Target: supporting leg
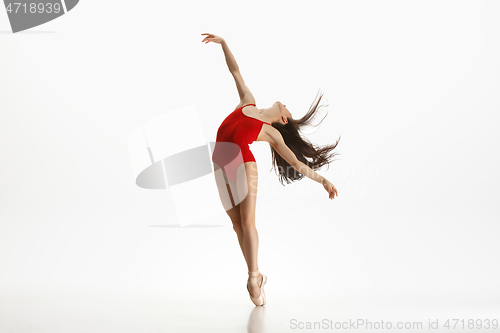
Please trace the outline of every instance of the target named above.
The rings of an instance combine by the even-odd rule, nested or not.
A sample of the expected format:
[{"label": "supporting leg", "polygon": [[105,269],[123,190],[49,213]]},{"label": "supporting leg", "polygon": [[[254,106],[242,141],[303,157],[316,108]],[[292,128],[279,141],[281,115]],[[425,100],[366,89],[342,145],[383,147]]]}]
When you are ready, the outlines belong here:
[{"label": "supporting leg", "polygon": [[242,252],[245,259],[246,262],[247,260],[247,259],[244,248],[243,237],[243,232],[241,224],[241,222],[234,222],[233,220],[233,228],[235,231],[237,235],[238,241]]},{"label": "supporting leg", "polygon": [[241,223],[243,234],[243,246],[247,263],[248,272],[255,272],[249,277],[248,282],[249,290],[253,298],[254,297],[259,297],[260,293],[260,285],[263,279],[262,274],[255,274],[259,271],[258,262],[258,253],[259,239],[255,221],[255,215],[258,179],[256,162],[246,162],[244,171],[246,175],[246,179],[248,192],[244,199],[240,202],[240,211]]}]

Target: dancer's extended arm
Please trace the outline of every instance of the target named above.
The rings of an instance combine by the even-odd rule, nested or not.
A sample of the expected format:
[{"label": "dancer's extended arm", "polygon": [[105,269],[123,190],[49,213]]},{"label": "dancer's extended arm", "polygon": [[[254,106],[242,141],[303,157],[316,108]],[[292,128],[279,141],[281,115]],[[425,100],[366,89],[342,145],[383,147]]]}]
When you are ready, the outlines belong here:
[{"label": "dancer's extended arm", "polygon": [[325,189],[329,194],[329,198],[333,199],[338,196],[338,192],[334,185],[325,178],[317,173],[308,166],[299,160],[297,158],[295,154],[285,143],[281,134],[276,128],[270,128],[264,139],[269,142],[278,153],[284,159],[293,167],[298,171],[309,178],[317,182],[322,184]]},{"label": "dancer's extended arm", "polygon": [[237,63],[226,42],[222,37],[211,34],[205,33],[201,35],[207,35],[202,42],[206,43],[211,42],[221,44],[224,52],[226,63],[230,72],[234,77],[241,103],[241,105],[248,104],[255,104],[255,100],[253,95],[249,89],[246,85],[242,77]]}]

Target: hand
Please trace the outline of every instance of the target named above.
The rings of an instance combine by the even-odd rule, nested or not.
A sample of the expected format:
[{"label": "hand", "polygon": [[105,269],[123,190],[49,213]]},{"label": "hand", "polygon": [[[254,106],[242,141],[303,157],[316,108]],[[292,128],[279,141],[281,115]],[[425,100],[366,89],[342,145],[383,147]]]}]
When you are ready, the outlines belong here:
[{"label": "hand", "polygon": [[204,33],[200,35],[208,35],[202,41],[203,43],[204,41],[206,45],[208,42],[212,42],[220,44],[225,40],[222,37],[207,33]]},{"label": "hand", "polygon": [[336,194],[337,198],[338,196],[338,192],[335,186],[327,180],[325,178],[322,183],[325,189],[329,193],[329,197],[330,199],[334,199]]}]

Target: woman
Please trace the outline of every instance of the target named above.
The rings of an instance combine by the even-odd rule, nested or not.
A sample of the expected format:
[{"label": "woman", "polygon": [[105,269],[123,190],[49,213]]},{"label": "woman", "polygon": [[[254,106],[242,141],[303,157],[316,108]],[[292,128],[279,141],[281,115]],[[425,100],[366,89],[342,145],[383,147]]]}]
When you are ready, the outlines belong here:
[{"label": "woman", "polygon": [[[312,170],[331,162],[331,158],[338,153],[331,153],[338,143],[322,147],[317,147],[303,139],[298,133],[302,126],[310,125],[310,121],[316,112],[321,96],[315,106],[311,108],[307,114],[298,120],[293,119],[289,110],[280,102],[275,102],[271,107],[260,109],[256,107],[254,97],[243,80],[237,64],[224,39],[213,34],[205,33],[206,37],[202,41],[206,44],[210,42],[221,44],[228,67],[235,80],[240,99],[238,106],[222,123],[218,130],[216,142],[212,157],[216,182],[222,203],[231,220],[248,267],[249,278],[246,285],[252,301],[256,306],[266,304],[264,289],[267,277],[259,272],[257,261],[258,245],[258,235],[255,225],[255,215],[257,184],[257,169],[255,158],[247,146],[254,141],[267,141],[272,147],[273,165],[279,169],[280,182],[299,180],[305,176],[322,184],[332,200],[338,193],[334,185]],[[308,161],[305,157],[309,157],[313,161]]]}]

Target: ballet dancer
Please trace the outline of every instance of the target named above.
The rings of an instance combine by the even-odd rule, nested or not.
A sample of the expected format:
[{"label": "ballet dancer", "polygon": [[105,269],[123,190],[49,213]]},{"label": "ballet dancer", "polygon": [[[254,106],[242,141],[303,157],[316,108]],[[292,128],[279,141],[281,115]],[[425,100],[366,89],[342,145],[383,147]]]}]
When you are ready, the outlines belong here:
[{"label": "ballet dancer", "polygon": [[339,195],[336,187],[327,179],[313,171],[330,162],[337,153],[333,151],[340,139],[335,144],[319,147],[304,139],[299,133],[301,128],[310,124],[316,113],[322,94],[304,116],[294,120],[287,106],[277,101],[269,108],[257,108],[254,97],[244,82],[236,61],[223,37],[208,33],[202,33],[204,44],[212,42],[222,46],[228,68],[234,78],[240,99],[236,109],[225,118],[218,129],[215,147],[212,156],[215,178],[221,201],[231,221],[248,268],[247,290],[253,303],[257,306],[266,304],[264,289],[268,277],[259,271],[257,258],[259,241],[255,223],[255,214],[258,179],[256,161],[248,145],[255,141],[265,141],[270,144],[274,169],[278,168],[281,183],[299,180],[305,176],[321,184],[328,193],[330,200]]}]

